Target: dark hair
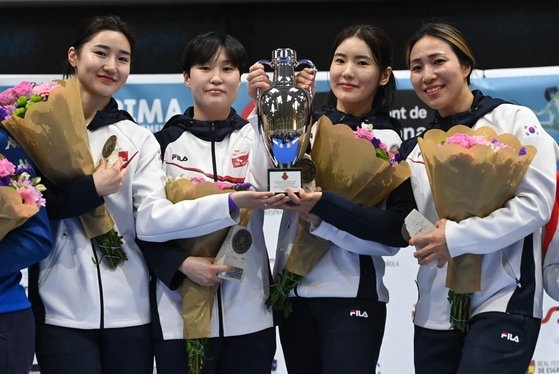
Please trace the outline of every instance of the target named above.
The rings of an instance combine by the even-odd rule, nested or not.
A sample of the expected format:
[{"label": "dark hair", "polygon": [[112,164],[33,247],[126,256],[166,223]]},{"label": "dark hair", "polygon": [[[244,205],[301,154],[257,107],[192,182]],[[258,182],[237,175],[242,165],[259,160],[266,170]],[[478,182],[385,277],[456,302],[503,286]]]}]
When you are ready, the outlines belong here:
[{"label": "dark hair", "polygon": [[191,68],[195,65],[208,63],[216,54],[221,49],[225,51],[232,65],[242,71],[246,63],[247,55],[245,48],[237,39],[230,35],[217,32],[208,32],[196,36],[189,41],[184,48],[183,52],[182,67],[182,71],[189,73]]},{"label": "dark hair", "polygon": [[[386,33],[381,29],[375,26],[369,25],[353,25],[345,28],[337,35],[333,44],[331,55],[333,56],[338,46],[345,40],[352,37],[356,37],[364,41],[371,50],[374,60],[382,72],[387,68],[392,66],[393,51],[390,39]],[[392,71],[388,81],[385,86],[379,86],[372,102],[372,108],[376,108],[379,113],[388,113],[392,105],[396,89],[396,80]],[[327,105],[335,107],[337,99],[330,89],[327,100]]]},{"label": "dark hair", "polygon": [[470,76],[475,66],[476,60],[472,50],[469,44],[466,40],[461,32],[455,27],[449,24],[437,22],[424,23],[417,32],[408,40],[406,49],[405,50],[405,57],[408,68],[410,67],[410,57],[412,48],[420,39],[426,36],[434,37],[448,43],[462,65],[471,67],[470,72],[467,77],[467,83],[470,84]]},{"label": "dark hair", "polygon": [[[133,34],[128,25],[117,16],[110,15],[108,16],[99,16],[93,17],[82,22],[75,33],[76,37],[75,41],[70,45],[76,49],[76,53],[79,53],[84,44],[91,40],[94,36],[103,31],[115,31],[123,34],[127,39],[130,45],[131,53],[134,51],[135,43]],[[66,59],[63,72],[65,77],[67,77],[75,74],[75,69]]]}]

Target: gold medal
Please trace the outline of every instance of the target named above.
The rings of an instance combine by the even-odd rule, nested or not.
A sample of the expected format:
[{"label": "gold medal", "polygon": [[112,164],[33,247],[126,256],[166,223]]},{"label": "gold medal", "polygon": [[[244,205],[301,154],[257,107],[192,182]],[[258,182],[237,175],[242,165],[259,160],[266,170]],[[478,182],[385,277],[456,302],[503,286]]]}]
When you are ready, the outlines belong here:
[{"label": "gold medal", "polygon": [[117,140],[117,136],[115,135],[111,135],[107,140],[104,145],[102,150],[102,154],[103,158],[107,159],[113,152],[116,146]]}]

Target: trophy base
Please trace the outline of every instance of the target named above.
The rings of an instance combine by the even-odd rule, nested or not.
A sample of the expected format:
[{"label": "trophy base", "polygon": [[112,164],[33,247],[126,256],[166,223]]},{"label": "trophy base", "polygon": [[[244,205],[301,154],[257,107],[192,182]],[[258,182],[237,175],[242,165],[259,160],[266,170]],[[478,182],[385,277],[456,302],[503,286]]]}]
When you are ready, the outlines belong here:
[{"label": "trophy base", "polygon": [[268,169],[268,187],[269,191],[279,194],[281,193],[286,194],[288,187],[292,188],[297,195],[299,191],[303,184],[302,179],[302,168],[277,168],[275,169]]}]

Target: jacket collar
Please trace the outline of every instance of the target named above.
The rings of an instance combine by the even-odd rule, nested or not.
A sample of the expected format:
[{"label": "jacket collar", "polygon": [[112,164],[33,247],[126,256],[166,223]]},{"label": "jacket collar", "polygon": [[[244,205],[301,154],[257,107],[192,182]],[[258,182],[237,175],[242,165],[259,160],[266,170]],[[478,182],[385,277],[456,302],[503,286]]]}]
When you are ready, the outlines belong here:
[{"label": "jacket collar", "polygon": [[123,110],[118,110],[118,105],[115,99],[111,98],[108,104],[102,111],[98,111],[92,120],[87,126],[88,130],[93,131],[97,129],[120,121],[125,120],[129,120],[135,122],[132,116],[127,112]]},{"label": "jacket collar", "polygon": [[486,96],[479,90],[473,90],[474,99],[470,108],[466,111],[445,117],[441,117],[438,112],[435,112],[435,117],[431,124],[431,128],[438,128],[444,131],[448,131],[452,126],[460,124],[465,125],[472,128],[478,120],[486,114],[492,111],[496,107],[506,102],[507,101]]},{"label": "jacket collar", "polygon": [[189,132],[201,139],[207,141],[221,141],[227,137],[233,131],[240,129],[248,123],[248,121],[239,116],[232,107],[227,119],[218,121],[201,121],[193,118],[194,111],[194,107],[190,107],[181,115],[175,115],[167,122],[163,128],[164,129],[175,126]]}]

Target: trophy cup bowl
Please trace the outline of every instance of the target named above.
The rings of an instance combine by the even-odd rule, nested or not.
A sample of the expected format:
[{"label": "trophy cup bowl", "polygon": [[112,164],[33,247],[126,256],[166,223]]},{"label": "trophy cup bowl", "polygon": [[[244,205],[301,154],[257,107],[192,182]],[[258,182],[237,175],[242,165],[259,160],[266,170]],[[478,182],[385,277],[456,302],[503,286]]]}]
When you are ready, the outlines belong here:
[{"label": "trophy cup bowl", "polygon": [[261,59],[260,63],[274,67],[274,74],[272,86],[259,94],[257,101],[257,111],[259,122],[259,131],[271,162],[274,167],[268,170],[268,190],[278,193],[285,193],[288,186],[298,191],[306,181],[304,176],[308,173],[304,171],[305,160],[304,156],[310,140],[310,131],[312,118],[311,97],[310,91],[295,86],[295,67],[302,64],[306,64],[314,68],[314,64],[308,60],[297,62],[295,50],[285,49],[275,49],[272,63]]}]

